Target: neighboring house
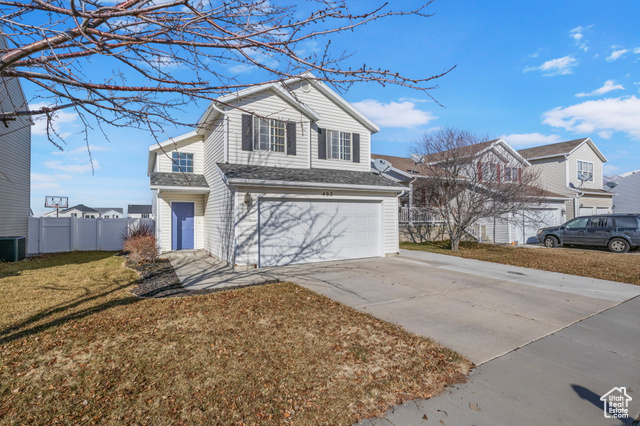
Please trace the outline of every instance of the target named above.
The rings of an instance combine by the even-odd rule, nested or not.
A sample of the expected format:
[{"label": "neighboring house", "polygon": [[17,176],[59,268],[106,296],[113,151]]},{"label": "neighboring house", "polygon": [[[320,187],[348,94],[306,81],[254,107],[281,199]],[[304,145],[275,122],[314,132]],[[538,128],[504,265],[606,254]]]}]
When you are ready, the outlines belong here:
[{"label": "neighboring house", "polygon": [[[9,236],[28,236],[28,219],[30,215],[30,202],[31,128],[32,122],[30,118],[26,116],[13,119],[0,120],[0,145],[2,149],[2,155],[0,155],[0,237]],[[28,111],[28,104],[18,79],[12,78],[0,78],[0,110],[3,112]],[[6,49],[5,39],[0,34],[0,49]]]},{"label": "neighboring house", "polygon": [[[528,210],[516,212],[506,217],[497,217],[485,218],[479,221],[478,238],[483,242],[527,244],[536,241],[536,231],[541,227],[554,226],[564,222],[563,212],[567,198],[563,195],[546,191],[541,204],[532,205]],[[438,223],[439,217],[435,214],[422,214],[422,209],[429,209],[429,196],[424,186],[420,186],[420,179],[438,179],[437,163],[431,163],[429,157],[425,157],[424,163],[432,166],[418,165],[410,158],[372,154],[372,167],[374,159],[382,159],[391,163],[392,167],[384,173],[384,176],[393,181],[409,186],[408,196],[401,198],[400,217],[402,222],[418,223],[423,222]],[[508,182],[518,182],[521,178],[523,169],[530,166],[529,162],[524,158],[505,141],[500,139],[475,144],[468,148],[478,158],[479,178]]]},{"label": "neighboring house", "polygon": [[532,164],[539,169],[541,181],[545,189],[562,195],[568,198],[565,208],[567,220],[580,216],[611,213],[613,205],[612,199],[613,193],[602,189],[603,175],[603,163],[607,162],[606,158],[589,137],[558,143],[520,150],[518,152]]},{"label": "neighboring house", "polygon": [[153,205],[128,205],[127,214],[129,218],[153,218]]},{"label": "neighboring house", "polygon": [[61,209],[57,212],[53,210],[43,215],[43,217],[67,217],[90,218],[101,218],[105,219],[116,218],[122,218],[124,217],[122,208],[91,208],[83,204],[79,204],[65,209]]},{"label": "neighboring house", "polygon": [[[640,213],[640,170],[636,170],[636,171],[625,173],[615,177],[612,181],[618,185],[611,189],[605,186],[605,190],[615,193],[613,197],[613,213]],[[607,181],[606,176],[604,181]]]},{"label": "neighboring house", "polygon": [[304,74],[283,82],[257,85],[222,97],[212,103],[202,116],[194,131],[150,147],[148,169],[153,197],[153,214],[156,220],[156,233],[161,251],[203,249],[218,258],[239,268],[382,256],[398,253],[397,196],[407,188],[375,174],[370,171],[370,135],[380,130],[377,126],[325,84],[316,80],[312,74]]}]

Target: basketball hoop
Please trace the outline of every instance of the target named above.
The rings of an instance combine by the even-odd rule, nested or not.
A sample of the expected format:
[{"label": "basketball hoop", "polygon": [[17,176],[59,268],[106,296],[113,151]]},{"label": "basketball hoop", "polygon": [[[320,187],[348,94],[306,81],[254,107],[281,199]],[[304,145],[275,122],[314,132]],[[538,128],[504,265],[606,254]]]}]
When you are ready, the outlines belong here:
[{"label": "basketball hoop", "polygon": [[56,208],[56,218],[58,215],[58,208],[68,208],[68,197],[64,196],[45,196],[45,208]]}]

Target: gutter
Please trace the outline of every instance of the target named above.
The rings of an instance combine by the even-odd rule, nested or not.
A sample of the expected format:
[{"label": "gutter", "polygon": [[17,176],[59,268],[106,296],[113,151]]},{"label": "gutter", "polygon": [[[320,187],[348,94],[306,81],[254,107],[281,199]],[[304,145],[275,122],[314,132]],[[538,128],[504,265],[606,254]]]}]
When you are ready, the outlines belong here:
[{"label": "gutter", "polygon": [[227,180],[228,185],[241,186],[257,186],[276,187],[299,188],[316,188],[339,189],[347,189],[365,191],[379,191],[400,193],[407,190],[405,187],[396,186],[392,187],[388,186],[366,185],[343,184],[337,183],[298,182],[292,181],[257,180],[253,179],[242,179],[232,178]]}]

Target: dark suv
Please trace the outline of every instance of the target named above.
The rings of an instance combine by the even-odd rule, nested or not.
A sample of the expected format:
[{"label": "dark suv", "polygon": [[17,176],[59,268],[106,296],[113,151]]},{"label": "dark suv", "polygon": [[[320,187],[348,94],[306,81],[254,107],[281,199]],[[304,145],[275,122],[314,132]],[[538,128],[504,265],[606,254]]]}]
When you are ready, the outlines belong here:
[{"label": "dark suv", "polygon": [[547,247],[552,248],[562,245],[579,245],[608,247],[610,251],[618,253],[626,253],[632,248],[640,247],[640,214],[612,214],[608,215],[585,216],[573,219],[559,226],[539,229],[537,233],[537,239]]}]

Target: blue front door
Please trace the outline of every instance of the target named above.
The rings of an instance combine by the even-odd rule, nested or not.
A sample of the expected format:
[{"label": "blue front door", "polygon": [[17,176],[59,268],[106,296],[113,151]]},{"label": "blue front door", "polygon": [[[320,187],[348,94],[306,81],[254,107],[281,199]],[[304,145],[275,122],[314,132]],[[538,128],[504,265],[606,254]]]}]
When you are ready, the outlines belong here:
[{"label": "blue front door", "polygon": [[172,250],[194,249],[194,203],[180,202],[172,202]]}]

